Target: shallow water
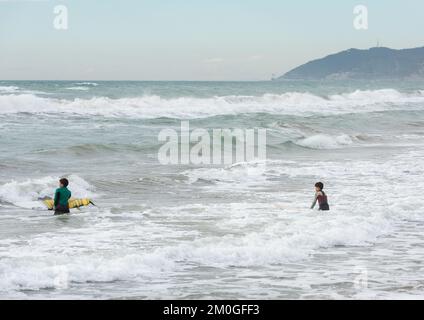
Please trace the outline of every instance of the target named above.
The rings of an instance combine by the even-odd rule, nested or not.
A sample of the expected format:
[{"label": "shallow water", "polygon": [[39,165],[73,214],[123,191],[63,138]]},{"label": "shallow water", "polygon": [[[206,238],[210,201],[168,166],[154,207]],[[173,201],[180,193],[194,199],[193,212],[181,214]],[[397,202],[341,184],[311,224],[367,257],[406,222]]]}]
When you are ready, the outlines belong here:
[{"label": "shallow water", "polygon": [[[38,82],[0,82],[0,298],[169,298],[304,299],[423,298],[424,223],[422,185],[424,146],[424,92],[422,83],[332,83],[268,82],[260,83]],[[267,128],[267,160],[218,166],[160,165],[157,158],[159,130],[166,128],[179,129],[181,120],[190,120],[190,128]],[[52,194],[60,176],[68,176],[74,197],[93,197],[97,206],[73,211],[70,216],[53,217],[37,199]],[[314,182],[324,180],[332,209],[328,214],[310,210]]]}]

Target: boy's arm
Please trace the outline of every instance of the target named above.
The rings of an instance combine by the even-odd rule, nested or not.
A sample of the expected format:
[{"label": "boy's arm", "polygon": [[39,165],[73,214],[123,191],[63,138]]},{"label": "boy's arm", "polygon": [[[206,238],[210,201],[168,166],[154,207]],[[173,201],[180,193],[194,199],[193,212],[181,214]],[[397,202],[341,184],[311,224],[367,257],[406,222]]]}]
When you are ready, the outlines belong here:
[{"label": "boy's arm", "polygon": [[314,200],[311,206],[311,209],[315,209],[314,208],[318,199],[318,193],[316,193],[314,199]]},{"label": "boy's arm", "polygon": [[60,192],[59,194],[58,190],[56,190],[54,198],[54,207],[56,207],[58,205],[60,197]]}]

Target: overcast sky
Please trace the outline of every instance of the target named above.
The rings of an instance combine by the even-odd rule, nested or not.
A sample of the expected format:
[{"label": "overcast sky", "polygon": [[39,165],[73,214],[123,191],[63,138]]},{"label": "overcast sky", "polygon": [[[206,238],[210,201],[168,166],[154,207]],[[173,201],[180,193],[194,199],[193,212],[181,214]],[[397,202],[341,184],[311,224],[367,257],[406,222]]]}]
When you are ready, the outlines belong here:
[{"label": "overcast sky", "polygon": [[[378,44],[394,48],[402,48],[424,46],[424,0],[342,0],[300,0],[294,1],[272,0],[72,0],[65,1],[47,0],[0,0],[0,79],[105,80],[269,80],[273,74],[280,75],[303,62],[353,47],[368,48]],[[353,8],[361,3],[369,8],[369,29],[358,31],[353,28]],[[68,30],[56,30],[53,23],[55,16],[54,7],[62,3],[68,8]]]}]

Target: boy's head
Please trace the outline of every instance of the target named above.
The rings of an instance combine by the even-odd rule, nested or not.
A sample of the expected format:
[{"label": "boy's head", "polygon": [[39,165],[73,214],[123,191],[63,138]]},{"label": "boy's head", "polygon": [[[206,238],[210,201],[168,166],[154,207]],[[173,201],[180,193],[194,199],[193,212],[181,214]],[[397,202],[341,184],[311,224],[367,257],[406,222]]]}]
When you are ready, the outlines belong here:
[{"label": "boy's head", "polygon": [[63,178],[59,180],[61,188],[62,187],[67,187],[69,185],[69,181],[65,178]]},{"label": "boy's head", "polygon": [[315,185],[316,192],[317,191],[322,191],[324,188],[324,184],[321,182],[317,182]]}]

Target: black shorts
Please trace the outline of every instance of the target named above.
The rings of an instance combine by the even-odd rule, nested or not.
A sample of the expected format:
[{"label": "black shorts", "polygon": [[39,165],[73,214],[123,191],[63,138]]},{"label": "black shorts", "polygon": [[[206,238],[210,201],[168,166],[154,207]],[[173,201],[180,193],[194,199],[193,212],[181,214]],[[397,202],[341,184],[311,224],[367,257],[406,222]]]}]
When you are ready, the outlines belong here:
[{"label": "black shorts", "polygon": [[70,213],[69,207],[68,205],[64,206],[63,205],[59,205],[55,207],[55,213],[53,214],[58,215],[66,214]]},{"label": "black shorts", "polygon": [[320,204],[319,209],[319,210],[324,211],[329,211],[330,209],[328,203],[322,203],[324,204]]}]

